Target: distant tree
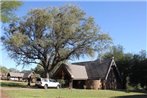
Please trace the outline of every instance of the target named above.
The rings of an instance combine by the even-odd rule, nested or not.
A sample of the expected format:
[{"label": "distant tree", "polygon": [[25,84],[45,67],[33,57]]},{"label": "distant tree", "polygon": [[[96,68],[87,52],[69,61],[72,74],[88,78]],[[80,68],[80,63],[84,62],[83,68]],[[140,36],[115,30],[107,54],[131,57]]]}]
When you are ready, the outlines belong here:
[{"label": "distant tree", "polygon": [[[139,72],[138,75],[139,74],[141,75],[136,78],[139,78],[139,82],[143,88],[147,90],[147,58],[143,60],[140,62],[140,65],[138,69],[136,70],[140,70],[140,74]],[[135,71],[134,73],[136,74],[138,73],[136,73]],[[135,77],[136,77],[136,76],[135,75]]]},{"label": "distant tree", "polygon": [[145,60],[147,58],[147,54],[146,50],[142,50],[139,52],[140,58],[140,60]]},{"label": "distant tree", "polygon": [[146,89],[147,89],[147,59],[145,55],[146,54],[144,50],[144,53],[143,51],[138,54],[135,54],[133,58],[133,64],[132,68],[130,72],[131,72],[130,77],[130,78],[132,85],[136,86],[140,84],[140,86]]},{"label": "distant tree", "polygon": [[130,78],[131,70],[131,69],[133,65],[133,54],[129,53],[125,54],[124,54],[123,58],[117,60],[116,63],[121,74],[122,80],[123,89],[124,88],[126,88],[126,83],[129,81],[126,81],[128,77],[129,78]]},{"label": "distant tree", "polygon": [[109,51],[104,54],[103,57],[104,58],[109,58],[114,57],[116,61],[123,59],[124,55],[124,53],[123,46],[119,45],[115,46],[113,46],[109,48]]},{"label": "distant tree", "polygon": [[112,46],[112,48],[110,48],[110,51],[106,52],[103,57],[104,58],[109,58],[114,57],[115,60],[121,75],[122,80],[122,84],[123,88],[126,88],[126,84],[127,80],[126,82],[127,79],[125,78],[129,77],[130,71],[132,66],[132,62],[133,54],[129,53],[124,53],[124,51],[123,46],[119,45],[115,46]]},{"label": "distant tree", "polygon": [[14,68],[9,68],[9,71],[12,72],[20,72],[20,71]]},{"label": "distant tree", "polygon": [[[147,61],[146,52],[145,50],[141,50],[138,54],[126,53],[123,52],[123,47],[119,45],[117,46],[113,46],[110,50],[109,52],[105,53],[103,57],[106,58],[111,58],[113,55],[115,58],[115,60],[119,70],[121,74],[123,87],[124,88],[128,89],[127,88],[126,86],[130,85],[138,87],[136,86],[140,85],[144,88],[147,89]],[[128,85],[128,81],[125,80],[128,80],[129,77],[129,83]]]},{"label": "distant tree", "polygon": [[4,66],[0,66],[0,72],[3,73],[8,73],[9,71],[9,69]]},{"label": "distant tree", "polygon": [[24,73],[33,71],[31,70],[22,70],[21,72]]},{"label": "distant tree", "polygon": [[[44,69],[45,74],[49,79],[49,72],[62,62],[66,60],[74,58],[78,58],[82,56],[88,55],[92,56],[94,53],[96,49],[95,47],[99,45],[98,43],[99,41],[104,42],[111,41],[111,39],[108,34],[103,33],[99,33],[101,32],[97,27],[92,17],[86,17],[86,14],[82,10],[77,7],[73,5],[65,5],[67,6],[49,8],[47,9],[38,9],[32,10],[22,19],[19,22],[10,24],[6,31],[5,36],[2,37],[2,41],[6,49],[9,51],[10,57],[14,58],[18,63],[27,64],[33,63],[40,64]],[[103,38],[102,34],[106,36]]]},{"label": "distant tree", "polygon": [[1,9],[1,21],[5,23],[6,22],[8,22],[13,19],[17,17],[14,15],[14,11],[20,6],[22,5],[22,2],[15,0],[9,1],[11,0],[2,0],[0,1]]}]

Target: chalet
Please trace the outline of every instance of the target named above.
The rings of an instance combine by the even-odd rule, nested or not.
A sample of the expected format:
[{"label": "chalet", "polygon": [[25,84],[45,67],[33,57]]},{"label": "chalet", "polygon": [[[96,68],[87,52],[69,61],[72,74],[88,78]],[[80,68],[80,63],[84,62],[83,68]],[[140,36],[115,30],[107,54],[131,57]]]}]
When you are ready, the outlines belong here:
[{"label": "chalet", "polygon": [[24,73],[14,72],[9,72],[7,75],[8,80],[14,80],[21,81],[23,77]]},{"label": "chalet", "polygon": [[7,79],[10,80],[24,81],[28,81],[29,78],[33,83],[35,78],[36,77],[34,72],[30,71],[27,71],[23,73],[17,72],[9,72],[7,75]]},{"label": "chalet", "polygon": [[70,88],[79,88],[96,89],[116,89],[121,88],[121,78],[118,69],[114,60],[114,58],[110,59],[104,59],[100,61],[101,60],[89,61],[85,62],[81,62],[70,64],[61,64],[61,66],[57,69],[53,75],[54,78],[59,79],[64,79],[65,81],[65,86],[69,87]]}]

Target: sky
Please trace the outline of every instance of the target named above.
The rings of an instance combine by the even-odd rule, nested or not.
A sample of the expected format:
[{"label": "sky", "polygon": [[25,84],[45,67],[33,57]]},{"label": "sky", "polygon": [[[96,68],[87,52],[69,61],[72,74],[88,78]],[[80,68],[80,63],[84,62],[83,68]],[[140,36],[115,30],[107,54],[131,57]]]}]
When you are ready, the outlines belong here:
[{"label": "sky", "polygon": [[[66,4],[73,4],[79,6],[85,13],[86,11],[86,16],[90,16],[94,17],[96,24],[99,25],[102,31],[107,33],[112,37],[114,46],[115,45],[122,45],[124,48],[124,52],[127,53],[137,53],[142,50],[147,50],[147,28],[146,30],[147,24],[147,18],[146,20],[147,14],[147,8],[146,6],[147,2],[143,1],[139,2],[139,1],[128,2],[130,1],[121,2],[111,1],[103,1],[105,2],[99,1],[91,1],[93,2],[88,1],[84,2],[85,1],[72,1],[68,2],[66,1],[58,2],[45,1],[41,1],[37,0],[39,1],[23,1],[23,5],[16,11],[16,15],[20,17],[21,17],[27,14],[28,11],[35,8],[46,8],[50,6],[52,7],[56,6],[57,7],[62,6]],[[0,46],[0,65],[5,66],[8,68],[15,68],[21,70],[25,69],[28,70],[31,68],[33,68],[37,65],[29,65],[23,68],[21,67],[23,66],[16,66],[16,64],[13,59],[10,58],[7,53],[3,48],[1,44]],[[81,61],[92,60],[96,59],[95,57],[91,58],[88,57],[84,58],[80,58],[82,59],[71,61],[74,62]]]}]

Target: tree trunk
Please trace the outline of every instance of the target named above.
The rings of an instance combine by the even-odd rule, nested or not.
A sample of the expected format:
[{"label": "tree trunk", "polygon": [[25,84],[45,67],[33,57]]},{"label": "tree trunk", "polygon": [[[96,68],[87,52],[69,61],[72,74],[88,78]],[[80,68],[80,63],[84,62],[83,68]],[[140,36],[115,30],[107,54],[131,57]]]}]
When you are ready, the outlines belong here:
[{"label": "tree trunk", "polygon": [[51,77],[49,76],[49,72],[46,73],[46,78],[47,78]]},{"label": "tree trunk", "polygon": [[28,80],[28,86],[31,86],[31,77],[29,77]]},{"label": "tree trunk", "polygon": [[44,71],[45,69],[45,78],[50,78],[48,69],[45,68]]}]

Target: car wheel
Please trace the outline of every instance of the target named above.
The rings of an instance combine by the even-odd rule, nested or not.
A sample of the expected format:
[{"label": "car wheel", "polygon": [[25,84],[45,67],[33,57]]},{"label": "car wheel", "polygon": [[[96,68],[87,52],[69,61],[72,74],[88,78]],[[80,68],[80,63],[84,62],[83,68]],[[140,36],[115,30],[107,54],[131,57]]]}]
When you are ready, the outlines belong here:
[{"label": "car wheel", "polygon": [[47,89],[48,87],[48,85],[46,83],[44,86],[44,89]]},{"label": "car wheel", "polygon": [[58,90],[60,87],[60,85],[58,85],[57,88]]}]

